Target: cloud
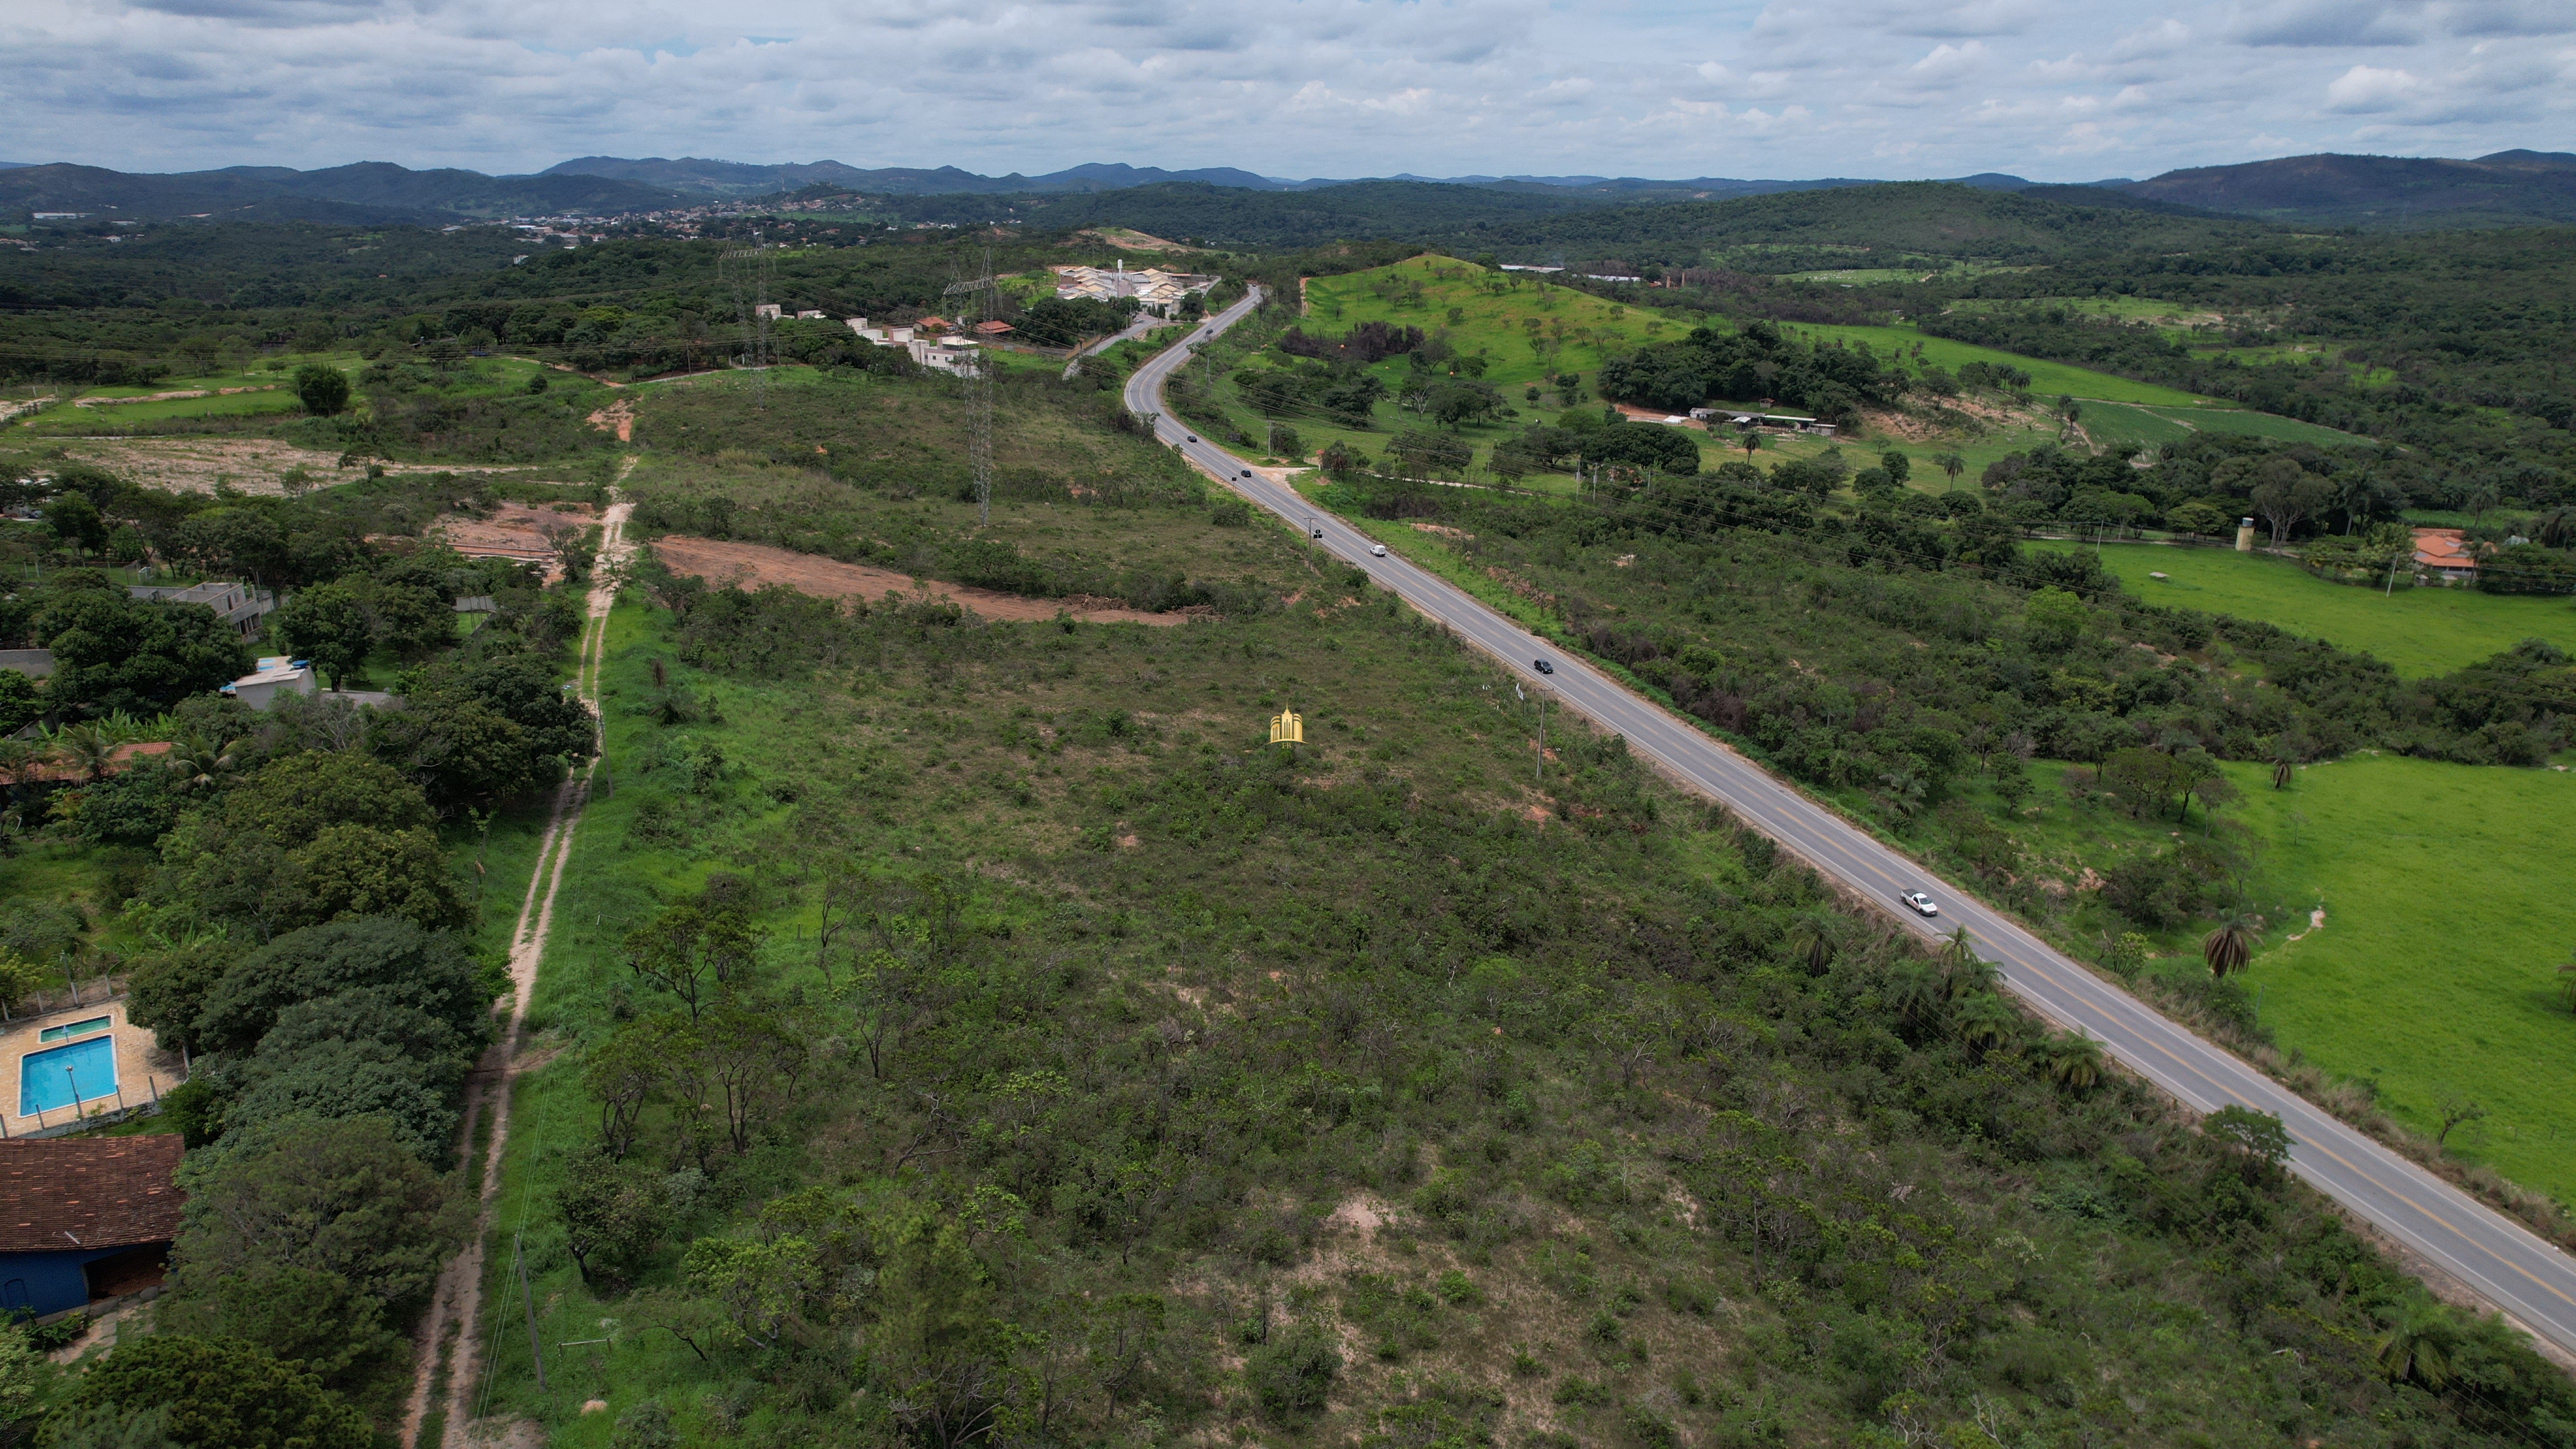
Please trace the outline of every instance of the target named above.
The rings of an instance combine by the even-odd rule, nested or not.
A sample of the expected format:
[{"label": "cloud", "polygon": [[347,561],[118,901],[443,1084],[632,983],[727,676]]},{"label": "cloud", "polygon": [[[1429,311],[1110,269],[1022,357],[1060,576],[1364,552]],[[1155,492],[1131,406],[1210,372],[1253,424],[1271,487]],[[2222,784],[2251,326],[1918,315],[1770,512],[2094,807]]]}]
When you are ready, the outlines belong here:
[{"label": "cloud", "polygon": [[2427,87],[2416,76],[2402,69],[2383,69],[2356,64],[2326,87],[2325,100],[2328,109],[2340,112],[2372,112],[2389,110],[2421,95]]},{"label": "cloud", "polygon": [[2417,38],[2423,6],[2416,0],[2290,0],[2286,3],[2258,3],[2245,7],[2235,28],[2235,38],[2255,46],[2384,46],[2405,44]]},{"label": "cloud", "polygon": [[2566,0],[2175,0],[2153,7],[2088,0],[1647,0],[1586,8],[1523,0],[742,0],[719,8],[630,0],[9,0],[0,7],[11,128],[0,158],[170,170],[248,163],[320,166],[367,158],[523,172],[583,153],[691,155],[1038,172],[1087,161],[1239,166],[1273,175],[1505,172],[1769,176],[2018,174],[2077,181],[2099,175],[2105,153],[2134,173],[2360,145],[2415,154],[2473,155],[2518,146],[2558,150],[2576,123],[2576,4]]}]

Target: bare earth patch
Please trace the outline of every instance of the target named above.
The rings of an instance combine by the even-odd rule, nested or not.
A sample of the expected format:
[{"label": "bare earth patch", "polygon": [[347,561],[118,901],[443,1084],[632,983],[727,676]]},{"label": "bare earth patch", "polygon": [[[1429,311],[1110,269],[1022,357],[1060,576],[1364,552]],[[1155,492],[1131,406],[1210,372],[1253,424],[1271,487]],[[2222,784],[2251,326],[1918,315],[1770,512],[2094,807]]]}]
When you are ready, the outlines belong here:
[{"label": "bare earth patch", "polygon": [[1063,611],[1084,622],[1128,622],[1159,626],[1179,625],[1206,611],[1186,610],[1156,614],[1123,607],[1101,607],[1099,600],[1039,600],[978,588],[917,579],[893,570],[843,562],[764,545],[672,535],[653,543],[655,554],[674,572],[695,575],[712,583],[754,587],[776,583],[816,597],[878,599],[889,593],[924,596],[951,601],[989,620],[1044,621]]},{"label": "bare earth patch", "polygon": [[628,400],[620,398],[588,415],[585,421],[593,428],[602,431],[613,431],[620,443],[631,442],[634,417],[632,406]]},{"label": "bare earth patch", "polygon": [[1190,249],[1178,243],[1127,228],[1113,226],[1085,230],[1075,235],[1101,240],[1131,251],[1158,252],[1166,251],[1177,252]]},{"label": "bare earth patch", "polygon": [[557,541],[576,535],[599,520],[587,505],[553,505],[538,507],[512,503],[501,505],[483,519],[444,515],[428,532],[468,557],[502,557],[546,565],[549,583],[561,578]]},{"label": "bare earth patch", "polygon": [[[282,476],[291,469],[302,467],[314,486],[328,486],[362,479],[363,469],[340,467],[340,454],[304,448],[271,439],[164,438],[154,439],[48,438],[48,443],[83,461],[93,463],[134,483],[174,492],[211,493],[224,483],[244,494],[279,497],[285,492]],[[395,475],[455,472],[508,475],[520,470],[472,468],[448,464],[376,463]]]}]

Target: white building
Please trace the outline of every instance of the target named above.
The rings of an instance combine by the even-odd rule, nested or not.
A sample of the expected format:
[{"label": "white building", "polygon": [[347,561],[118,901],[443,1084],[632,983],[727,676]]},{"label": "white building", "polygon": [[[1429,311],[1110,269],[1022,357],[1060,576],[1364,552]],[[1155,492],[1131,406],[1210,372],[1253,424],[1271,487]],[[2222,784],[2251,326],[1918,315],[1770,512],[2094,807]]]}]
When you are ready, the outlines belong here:
[{"label": "white building", "polygon": [[237,582],[209,582],[191,586],[128,585],[129,595],[137,600],[201,604],[215,611],[243,639],[257,638],[265,616],[276,608],[275,597],[268,591]]},{"label": "white building", "polygon": [[307,663],[292,660],[284,656],[266,656],[257,660],[258,668],[223,688],[222,692],[233,696],[255,711],[265,711],[281,693],[291,693],[309,696],[318,692],[314,669]]},{"label": "white building", "polygon": [[1055,267],[1058,298],[1068,300],[1087,298],[1103,301],[1133,298],[1146,310],[1166,315],[1187,296],[1206,292],[1221,279],[1215,276],[1174,272],[1152,267],[1127,273],[1121,259],[1112,270],[1074,264]]},{"label": "white building", "polygon": [[911,327],[870,327],[864,317],[845,318],[845,324],[860,338],[880,346],[902,347],[917,365],[962,376],[974,371],[979,344],[975,339],[948,333],[933,335]]}]

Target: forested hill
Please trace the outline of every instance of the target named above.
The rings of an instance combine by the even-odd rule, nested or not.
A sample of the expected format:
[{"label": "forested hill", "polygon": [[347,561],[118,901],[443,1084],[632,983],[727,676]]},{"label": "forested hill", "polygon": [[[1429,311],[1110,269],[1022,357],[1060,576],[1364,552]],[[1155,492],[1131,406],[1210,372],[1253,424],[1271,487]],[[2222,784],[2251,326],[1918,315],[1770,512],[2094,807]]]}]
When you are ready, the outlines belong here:
[{"label": "forested hill", "polygon": [[2576,221],[2576,155],[2512,150],[2470,160],[2324,154],[2174,171],[2122,188],[2131,194],[2180,204],[2283,220],[2365,227],[2422,228]]},{"label": "forested hill", "polygon": [[960,223],[1007,219],[1031,227],[1122,226],[1238,248],[1309,246],[1337,240],[1400,239],[1465,251],[1492,249],[1509,261],[1618,255],[1692,265],[1715,249],[1745,245],[1867,245],[1952,257],[2028,262],[2117,247],[2179,250],[2263,235],[2272,227],[2094,187],[2039,187],[2016,193],[1959,182],[1879,183],[1713,200],[1640,201],[1622,192],[1369,180],[1299,192],[1253,191],[1193,184],[1158,185],[1084,196],[927,196],[903,200],[892,208],[908,220]]},{"label": "forested hill", "polygon": [[301,217],[318,220],[411,220],[563,213],[609,214],[649,210],[674,204],[677,193],[627,180],[589,176],[492,177],[460,169],[413,171],[391,163],[363,162],[308,172],[281,167],[245,166],[193,173],[139,174],[71,164],[43,164],[0,170],[0,214],[44,211],[115,212],[122,217],[140,219],[213,215],[232,221]]}]

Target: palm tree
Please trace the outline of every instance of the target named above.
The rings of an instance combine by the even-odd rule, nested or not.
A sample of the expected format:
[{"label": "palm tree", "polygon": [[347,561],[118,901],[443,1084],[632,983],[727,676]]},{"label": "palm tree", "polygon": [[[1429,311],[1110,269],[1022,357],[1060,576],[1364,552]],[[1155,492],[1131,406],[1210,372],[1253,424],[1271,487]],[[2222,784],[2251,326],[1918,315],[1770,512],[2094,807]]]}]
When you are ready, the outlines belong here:
[{"label": "palm tree", "polygon": [[1939,454],[1931,461],[1941,469],[1955,488],[1956,479],[1966,466],[1966,460],[1961,453],[1954,450]]},{"label": "palm tree", "polygon": [[2277,737],[2272,750],[2273,759],[2272,786],[2276,791],[2285,789],[2291,780],[2301,752],[2288,736]]},{"label": "palm tree", "polygon": [[1929,1029],[1938,1019],[1947,999],[1939,980],[1919,965],[1908,963],[1894,969],[1887,979],[1882,998],[1903,1026],[1917,1032]]},{"label": "palm tree", "polygon": [[2473,526],[2482,525],[2484,513],[2497,507],[2501,500],[2500,491],[2492,479],[2480,482],[2471,489],[2465,505],[2472,514]]},{"label": "palm tree", "polygon": [[2257,933],[2250,918],[2242,914],[2231,917],[2205,936],[2202,943],[2202,953],[2215,981],[2247,968]]},{"label": "palm tree", "polygon": [[1822,922],[1810,916],[1800,918],[1790,929],[1787,939],[1797,957],[1805,966],[1811,976],[1823,976],[1836,955],[1834,945]]},{"label": "palm tree", "polygon": [[2380,1309],[2377,1315],[2384,1329],[2371,1343],[2373,1359],[2383,1374],[2393,1382],[2414,1379],[2428,1389],[2440,1389],[2451,1377],[2447,1351],[2453,1336],[2453,1326],[2439,1305],[2427,1299],[2419,1298]]},{"label": "palm tree", "polygon": [[2020,1026],[2021,1018],[1997,996],[1986,993],[1967,1003],[1956,1015],[1956,1022],[1962,1041],[1981,1054],[1992,1052],[2009,1044]]},{"label": "palm tree", "polygon": [[234,752],[240,742],[236,741],[219,747],[200,734],[193,732],[173,743],[166,765],[174,778],[175,787],[183,793],[216,785],[236,767]]},{"label": "palm tree", "polygon": [[1947,999],[1956,1001],[1973,994],[1993,992],[1999,974],[1994,964],[1979,957],[1969,931],[1962,925],[1946,937],[1938,955],[1942,988]]},{"label": "palm tree", "polygon": [[102,778],[115,748],[104,730],[94,725],[79,725],[66,728],[55,735],[54,754],[65,764],[79,771],[85,781],[94,782]]},{"label": "palm tree", "polygon": [[2098,1086],[2107,1075],[2103,1052],[2098,1042],[2084,1036],[2052,1035],[2043,1047],[2043,1067],[2047,1076],[2061,1088],[2079,1094]]},{"label": "palm tree", "polygon": [[12,738],[0,739],[0,784],[12,785],[23,783],[26,773],[38,763],[40,751],[27,741]]}]

